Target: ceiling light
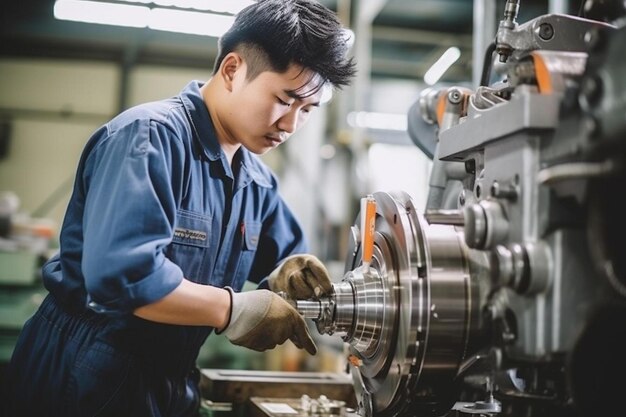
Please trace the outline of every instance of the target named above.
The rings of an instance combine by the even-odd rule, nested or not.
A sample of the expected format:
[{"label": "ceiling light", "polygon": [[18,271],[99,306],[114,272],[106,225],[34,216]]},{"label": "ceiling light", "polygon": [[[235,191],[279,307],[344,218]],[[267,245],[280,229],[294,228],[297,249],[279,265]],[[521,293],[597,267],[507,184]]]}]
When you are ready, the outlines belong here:
[{"label": "ceiling light", "polygon": [[77,0],[57,0],[54,6],[54,15],[57,19],[83,22],[135,27],[146,27],[148,22],[148,15],[150,11],[149,7],[89,1]]},{"label": "ceiling light", "polygon": [[210,11],[224,13],[236,14],[242,9],[254,3],[252,0],[120,0],[131,3],[139,3],[148,4],[153,3],[158,6],[167,7],[175,7],[185,9],[192,9],[204,11]]},{"label": "ceiling light", "polygon": [[234,22],[234,16],[221,15],[191,11],[187,11],[159,8],[151,10],[148,26],[152,29],[209,36],[218,37],[227,31]]},{"label": "ceiling light", "polygon": [[[148,27],[152,29],[191,34],[219,37],[231,27],[235,17],[231,14],[220,14],[190,10],[180,10],[183,8],[201,10],[210,10],[222,13],[236,13],[244,7],[253,3],[249,0],[144,0],[121,0],[132,4],[114,3],[102,1],[74,0],[56,0],[54,7],[54,15],[57,19],[93,23],[141,28]],[[171,6],[179,8],[153,7],[154,5]]]},{"label": "ceiling light", "polygon": [[451,47],[446,50],[438,60],[431,66],[424,76],[424,82],[429,85],[434,85],[443,75],[460,57],[461,53],[459,48],[455,47]]}]

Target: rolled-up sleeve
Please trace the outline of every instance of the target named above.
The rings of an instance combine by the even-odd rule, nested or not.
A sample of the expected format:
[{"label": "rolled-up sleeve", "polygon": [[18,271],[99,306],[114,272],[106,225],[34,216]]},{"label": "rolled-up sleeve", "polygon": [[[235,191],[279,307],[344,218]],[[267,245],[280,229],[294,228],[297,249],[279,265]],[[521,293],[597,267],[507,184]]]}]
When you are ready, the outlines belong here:
[{"label": "rolled-up sleeve", "polygon": [[83,219],[84,242],[81,267],[88,296],[88,306],[95,311],[113,315],[130,313],[138,307],[157,301],[175,289],[183,279],[183,273],[179,267],[165,257],[164,249],[172,239],[176,210],[176,199],[174,181],[180,178],[178,171],[182,150],[172,133],[162,126],[148,120],[139,120],[108,134],[92,152],[87,161],[87,168],[82,180],[87,191]]}]

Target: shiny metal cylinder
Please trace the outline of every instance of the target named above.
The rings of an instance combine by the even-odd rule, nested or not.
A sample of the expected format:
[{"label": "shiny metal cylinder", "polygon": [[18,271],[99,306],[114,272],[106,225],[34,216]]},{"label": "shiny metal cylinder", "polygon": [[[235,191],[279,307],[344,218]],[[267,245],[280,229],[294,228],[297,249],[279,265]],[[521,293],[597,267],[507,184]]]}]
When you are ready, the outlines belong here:
[{"label": "shiny metal cylinder", "polygon": [[343,281],[334,285],[335,313],[333,319],[334,326],[333,331],[339,336],[345,339],[352,331],[354,325],[355,305],[355,296],[352,284],[348,281]]},{"label": "shiny metal cylinder", "polygon": [[454,225],[463,226],[465,222],[463,211],[459,210],[432,209],[426,211],[425,216],[426,219],[429,224],[437,224]]},{"label": "shiny metal cylinder", "polygon": [[322,303],[318,300],[296,300],[295,302],[297,311],[305,318],[316,320],[320,319],[322,315]]},{"label": "shiny metal cylinder", "polygon": [[358,352],[367,357],[372,355],[380,338],[384,316],[384,291],[380,276],[374,268],[370,267],[366,269],[362,267],[348,273],[347,279],[351,284],[354,289],[354,305],[353,328],[352,332],[347,335],[344,340],[351,344]]}]

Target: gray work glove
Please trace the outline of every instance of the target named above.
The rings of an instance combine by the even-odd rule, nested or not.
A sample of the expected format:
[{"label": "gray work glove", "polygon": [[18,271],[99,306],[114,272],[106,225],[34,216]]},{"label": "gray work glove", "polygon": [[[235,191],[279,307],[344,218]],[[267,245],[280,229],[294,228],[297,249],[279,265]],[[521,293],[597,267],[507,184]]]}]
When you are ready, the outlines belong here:
[{"label": "gray work glove", "polygon": [[318,298],[323,295],[329,295],[332,291],[332,284],[327,269],[318,258],[313,255],[307,254],[300,254],[287,257],[269,276],[268,281],[269,287],[272,291],[277,292],[281,291],[287,293],[291,299],[303,299]]},{"label": "gray work glove", "polygon": [[304,349],[312,355],[316,354],[317,348],[310,335],[306,324],[302,316],[286,301],[278,295],[268,290],[256,290],[238,293],[227,287],[231,295],[231,307],[230,322],[222,332],[233,344],[243,346],[256,351],[262,351],[273,348],[289,339],[300,349]]}]

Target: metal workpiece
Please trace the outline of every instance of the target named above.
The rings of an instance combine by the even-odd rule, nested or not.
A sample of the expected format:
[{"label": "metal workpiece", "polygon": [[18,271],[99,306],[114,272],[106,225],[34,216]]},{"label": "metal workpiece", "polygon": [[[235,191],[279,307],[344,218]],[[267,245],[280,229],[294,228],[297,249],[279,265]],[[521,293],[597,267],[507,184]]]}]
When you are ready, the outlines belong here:
[{"label": "metal workpiece", "polygon": [[311,319],[316,323],[317,329],[320,334],[333,335],[341,337],[345,340],[352,334],[352,329],[354,321],[355,308],[354,291],[352,285],[349,281],[341,281],[343,282],[333,284],[333,290],[330,295],[310,300],[290,300],[291,303],[304,318]]},{"label": "metal workpiece", "polygon": [[363,268],[351,272],[349,278],[354,290],[354,311],[352,332],[345,339],[362,357],[371,358],[375,353],[382,338],[383,330],[387,330],[392,324],[387,319],[389,315],[388,310],[394,310],[394,297],[386,290],[387,283],[381,279],[376,268],[369,267],[366,272]]},{"label": "metal workpiece", "polygon": [[349,271],[341,282],[333,284],[333,292],[327,297],[323,297],[318,300],[296,300],[296,309],[306,318],[311,318],[316,321],[317,328],[320,334],[337,335],[354,348],[362,357],[371,357],[381,339],[387,304],[394,302],[385,288],[385,284],[378,273],[378,264],[367,268],[360,267],[352,271]]},{"label": "metal workpiece", "polygon": [[324,316],[326,311],[328,310],[327,306],[330,302],[330,298],[325,297],[323,300],[296,300],[292,302],[292,304],[304,318],[316,320],[322,320]]}]

